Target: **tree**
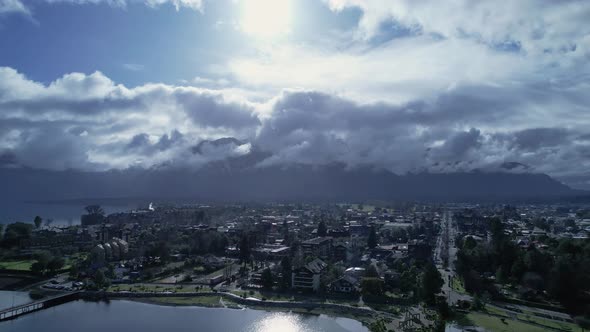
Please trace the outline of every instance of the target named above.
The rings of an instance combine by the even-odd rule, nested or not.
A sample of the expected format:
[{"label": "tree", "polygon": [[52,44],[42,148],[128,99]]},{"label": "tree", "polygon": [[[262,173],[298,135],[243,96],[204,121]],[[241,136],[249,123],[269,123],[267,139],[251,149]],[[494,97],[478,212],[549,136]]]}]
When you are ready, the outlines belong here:
[{"label": "tree", "polygon": [[102,286],[106,283],[106,279],[104,273],[100,269],[96,271],[94,278],[95,284],[98,286],[96,287],[102,288]]},{"label": "tree", "polygon": [[369,331],[374,332],[387,332],[387,328],[384,320],[380,319],[371,323],[369,326]]},{"label": "tree", "polygon": [[261,282],[263,287],[267,289],[271,289],[273,285],[273,278],[271,270],[269,268],[265,268],[267,269],[264,269],[261,275]]},{"label": "tree", "polygon": [[43,220],[40,216],[36,216],[34,219],[34,222],[35,228],[39,229],[41,227]]},{"label": "tree", "polygon": [[81,216],[81,223],[84,225],[89,225],[100,224],[104,221],[105,217],[105,213],[103,209],[98,205],[90,205],[85,207],[87,214]]},{"label": "tree", "polygon": [[361,283],[361,287],[363,295],[368,295],[379,296],[383,295],[384,291],[383,284],[385,283],[379,278],[363,278]]},{"label": "tree", "polygon": [[1,243],[2,247],[9,248],[19,245],[21,240],[25,240],[30,238],[32,233],[33,225],[27,223],[19,222],[15,222],[17,223],[8,224],[5,229],[4,235]]},{"label": "tree", "polygon": [[282,259],[281,264],[282,271],[281,288],[284,289],[288,289],[291,287],[292,269],[292,265],[290,257],[287,256]]},{"label": "tree", "polygon": [[477,243],[473,238],[472,236],[467,236],[464,241],[463,248],[470,250],[476,247]]},{"label": "tree", "polygon": [[71,278],[77,279],[79,274],[79,270],[77,264],[72,264],[70,269],[69,274]]},{"label": "tree", "polygon": [[240,240],[239,246],[238,251],[239,249],[239,258],[241,263],[245,266],[250,260],[251,252],[250,248],[249,239],[247,235],[243,234]]},{"label": "tree", "polygon": [[436,303],[437,311],[440,316],[443,320],[447,320],[450,317],[451,313],[449,306],[444,296],[440,296],[436,298]]},{"label": "tree", "polygon": [[47,267],[47,268],[52,274],[61,269],[65,264],[65,260],[61,257],[54,257],[48,262]]},{"label": "tree", "polygon": [[85,207],[86,212],[90,215],[99,215],[104,216],[105,212],[104,211],[100,205],[89,205]]},{"label": "tree", "polygon": [[42,263],[41,263],[37,261],[32,264],[30,268],[31,272],[38,275],[42,275],[45,269],[45,268]]},{"label": "tree", "polygon": [[327,235],[327,228],[326,224],[324,220],[321,220],[318,225],[317,231],[317,235],[321,237],[323,237]]},{"label": "tree", "polygon": [[372,249],[376,247],[378,241],[376,231],[374,226],[371,226],[370,232],[368,237],[367,244],[370,249]]},{"label": "tree", "polygon": [[379,278],[379,273],[375,265],[371,264],[370,264],[366,270],[364,276],[368,278]]},{"label": "tree", "polygon": [[31,271],[36,274],[43,275],[48,268],[49,264],[53,259],[53,258],[49,252],[45,251],[35,252],[34,257],[37,260],[31,266]]},{"label": "tree", "polygon": [[442,286],[444,283],[440,273],[432,263],[428,263],[425,267],[421,280],[421,285],[420,292],[422,300],[428,304],[431,305],[435,303],[435,295],[440,293]]}]

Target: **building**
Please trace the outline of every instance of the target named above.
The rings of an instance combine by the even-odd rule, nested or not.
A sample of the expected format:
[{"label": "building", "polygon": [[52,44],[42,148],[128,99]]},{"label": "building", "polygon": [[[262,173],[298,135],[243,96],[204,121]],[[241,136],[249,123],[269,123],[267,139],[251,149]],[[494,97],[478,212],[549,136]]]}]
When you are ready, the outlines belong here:
[{"label": "building", "polygon": [[359,291],[359,281],[360,280],[348,275],[346,275],[333,282],[330,286],[330,291],[338,293],[355,293]]},{"label": "building", "polygon": [[301,242],[301,247],[304,255],[307,256],[318,257],[324,259],[329,259],[332,253],[332,237],[317,237],[312,239]]},{"label": "building", "polygon": [[302,267],[293,270],[292,275],[292,288],[302,290],[307,290],[317,292],[320,287],[320,281],[322,272],[326,269],[327,265],[326,263],[319,259],[314,259],[314,260]]}]

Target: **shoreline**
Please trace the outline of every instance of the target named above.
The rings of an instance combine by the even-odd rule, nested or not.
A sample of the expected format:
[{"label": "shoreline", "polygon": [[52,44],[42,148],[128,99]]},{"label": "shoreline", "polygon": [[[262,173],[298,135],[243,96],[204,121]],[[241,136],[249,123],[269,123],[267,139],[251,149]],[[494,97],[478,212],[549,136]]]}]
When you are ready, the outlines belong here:
[{"label": "shoreline", "polygon": [[[328,304],[329,307],[324,307],[324,304],[314,304],[299,302],[256,301],[248,299],[237,298],[233,298],[233,294],[219,293],[211,293],[201,294],[197,296],[191,295],[175,294],[175,296],[159,296],[155,293],[150,296],[107,296],[107,300],[123,300],[153,305],[157,305],[175,307],[195,307],[225,309],[242,310],[246,309],[270,312],[283,312],[307,315],[324,315],[335,318],[344,318],[356,320],[364,325],[367,325],[374,321],[378,315],[383,314],[368,308],[361,308],[362,312],[350,312],[351,308],[341,305]],[[245,301],[249,303],[238,303]],[[220,303],[223,299],[224,304]]]}]

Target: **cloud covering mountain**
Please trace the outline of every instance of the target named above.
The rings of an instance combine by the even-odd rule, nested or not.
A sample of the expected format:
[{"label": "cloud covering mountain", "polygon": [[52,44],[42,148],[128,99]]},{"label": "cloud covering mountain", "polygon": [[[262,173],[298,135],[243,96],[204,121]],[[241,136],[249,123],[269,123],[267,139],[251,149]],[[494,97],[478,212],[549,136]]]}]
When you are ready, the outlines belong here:
[{"label": "cloud covering mountain", "polygon": [[[292,38],[224,53],[222,63],[203,63],[211,77],[153,83],[127,84],[109,76],[108,71],[68,72],[50,80],[37,80],[8,60],[0,70],[0,167],[94,171],[136,169],[195,170],[215,162],[250,155],[253,151],[265,153],[253,166],[259,168],[298,164],[310,166],[340,164],[351,170],[368,166],[401,174],[422,172],[449,173],[477,170],[546,173],[576,188],[590,188],[590,24],[590,4],[584,1],[520,1],[512,3],[458,1],[447,3],[429,1],[326,0],[312,5],[321,7],[323,15],[339,21],[346,15],[356,18],[342,23],[342,29],[316,29],[311,36],[300,37],[295,25]],[[170,4],[178,10],[195,8],[202,18],[221,12],[218,2],[184,0],[106,1],[42,1],[43,5],[27,1],[0,0],[0,19],[20,13],[34,18],[43,27],[44,19],[35,9],[45,6],[107,6],[117,11],[145,4],[156,10]],[[222,137],[236,138],[219,145],[210,143]],[[151,68],[137,64],[134,76]],[[225,27],[223,18],[216,18],[216,30]]]}]

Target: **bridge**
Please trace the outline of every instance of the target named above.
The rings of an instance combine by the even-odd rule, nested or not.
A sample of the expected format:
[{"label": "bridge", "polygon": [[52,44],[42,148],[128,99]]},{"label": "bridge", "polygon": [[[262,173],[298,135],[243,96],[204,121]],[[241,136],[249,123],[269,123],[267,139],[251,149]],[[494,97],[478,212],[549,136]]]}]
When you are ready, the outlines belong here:
[{"label": "bridge", "polygon": [[51,307],[78,299],[80,292],[72,292],[70,293],[63,294],[45,299],[22,305],[16,306],[6,309],[0,311],[0,322],[13,319],[23,315]]}]

